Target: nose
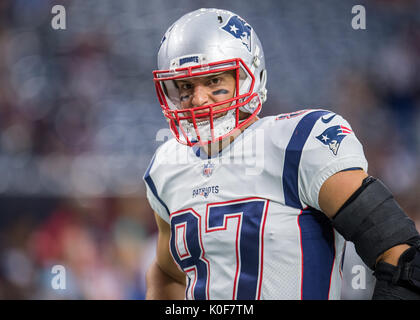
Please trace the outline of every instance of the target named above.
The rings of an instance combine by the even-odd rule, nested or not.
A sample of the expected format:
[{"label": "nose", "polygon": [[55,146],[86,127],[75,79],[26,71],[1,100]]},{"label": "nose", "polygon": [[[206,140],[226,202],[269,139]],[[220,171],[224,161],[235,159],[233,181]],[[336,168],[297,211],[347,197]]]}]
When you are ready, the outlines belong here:
[{"label": "nose", "polygon": [[206,89],[203,85],[199,84],[198,84],[194,86],[193,97],[191,102],[193,106],[193,107],[197,107],[205,105],[209,103],[209,98],[208,93]]}]

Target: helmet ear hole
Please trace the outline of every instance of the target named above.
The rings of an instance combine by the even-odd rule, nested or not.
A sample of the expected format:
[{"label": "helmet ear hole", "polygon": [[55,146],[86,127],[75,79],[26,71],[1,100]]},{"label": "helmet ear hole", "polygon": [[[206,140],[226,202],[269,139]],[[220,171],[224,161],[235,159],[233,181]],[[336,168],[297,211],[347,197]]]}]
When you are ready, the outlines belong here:
[{"label": "helmet ear hole", "polygon": [[259,92],[261,100],[261,103],[263,103],[266,101],[267,97],[267,91],[266,87],[267,77],[267,73],[266,69],[263,69],[260,73],[260,92]]},{"label": "helmet ear hole", "polygon": [[260,73],[260,79],[261,87],[264,87],[265,88],[267,80],[267,73],[266,69],[263,69]]}]

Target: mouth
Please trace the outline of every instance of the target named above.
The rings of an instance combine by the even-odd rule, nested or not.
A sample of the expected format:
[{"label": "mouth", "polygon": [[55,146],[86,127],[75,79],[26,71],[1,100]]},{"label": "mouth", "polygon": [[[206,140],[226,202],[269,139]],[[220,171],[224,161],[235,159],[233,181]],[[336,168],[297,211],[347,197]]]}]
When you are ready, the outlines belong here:
[{"label": "mouth", "polygon": [[[206,121],[210,121],[210,115],[208,111],[204,112],[195,112],[195,119],[197,123],[200,123]],[[223,116],[226,115],[227,111],[223,112],[221,112],[213,113],[213,120],[214,120]],[[188,119],[189,122],[192,122],[192,119]]]},{"label": "mouth", "polygon": [[[197,114],[195,116],[196,122],[210,121],[208,120],[210,120],[210,116],[209,115],[205,115]],[[216,115],[214,115],[213,118],[214,120],[216,117]],[[205,114],[207,114],[206,112]]]},{"label": "mouth", "polygon": [[[209,122],[210,121],[210,117],[209,115],[203,116],[198,115],[200,114],[195,114],[195,122],[200,125],[205,122]],[[218,113],[213,115],[213,120],[215,120],[225,115],[227,113]],[[189,123],[193,123],[193,119],[192,118],[188,118],[187,120]]]}]

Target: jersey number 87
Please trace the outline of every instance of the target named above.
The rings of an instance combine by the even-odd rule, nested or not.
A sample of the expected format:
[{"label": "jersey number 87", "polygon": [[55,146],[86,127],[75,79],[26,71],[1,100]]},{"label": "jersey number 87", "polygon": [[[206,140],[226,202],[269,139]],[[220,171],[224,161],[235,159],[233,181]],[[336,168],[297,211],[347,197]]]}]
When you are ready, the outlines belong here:
[{"label": "jersey number 87", "polygon": [[[262,278],[263,246],[263,236],[269,200],[258,198],[247,198],[220,203],[207,204],[204,229],[205,234],[216,232],[228,232],[228,220],[236,220],[236,228],[235,241],[231,241],[235,255],[230,265],[235,266],[235,274],[232,289],[231,299],[248,300],[260,299]],[[191,208],[170,214],[171,226],[170,251],[175,261],[188,276],[188,281],[186,291],[192,299],[210,299],[209,284],[211,264],[206,257],[206,250],[203,245],[202,234],[202,217]],[[225,250],[222,246],[219,250]]]}]

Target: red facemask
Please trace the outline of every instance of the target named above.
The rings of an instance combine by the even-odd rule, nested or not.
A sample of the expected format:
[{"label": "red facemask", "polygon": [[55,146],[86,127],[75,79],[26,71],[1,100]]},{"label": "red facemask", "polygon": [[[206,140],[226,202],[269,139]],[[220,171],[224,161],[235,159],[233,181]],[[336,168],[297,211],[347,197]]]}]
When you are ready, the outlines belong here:
[{"label": "red facemask", "polygon": [[[217,142],[229,136],[236,130],[241,128],[251,121],[259,112],[261,108],[261,102],[257,93],[253,92],[255,81],[254,76],[242,59],[233,59],[192,66],[177,68],[173,70],[159,70],[153,71],[155,86],[160,104],[163,110],[163,114],[168,120],[170,129],[178,142],[189,146],[193,146],[197,143],[204,145]],[[229,99],[212,104],[185,109],[181,109],[178,90],[175,84],[175,80],[179,80],[187,78],[209,76],[228,71],[234,71],[236,78],[236,83],[235,96]],[[253,113],[244,121],[240,121],[239,114],[239,108],[251,102],[259,104]],[[234,114],[229,124],[223,123],[225,116],[219,117],[216,116],[221,113]],[[218,110],[214,110],[214,108],[228,103],[228,106]],[[199,121],[205,117],[206,121]]]}]

